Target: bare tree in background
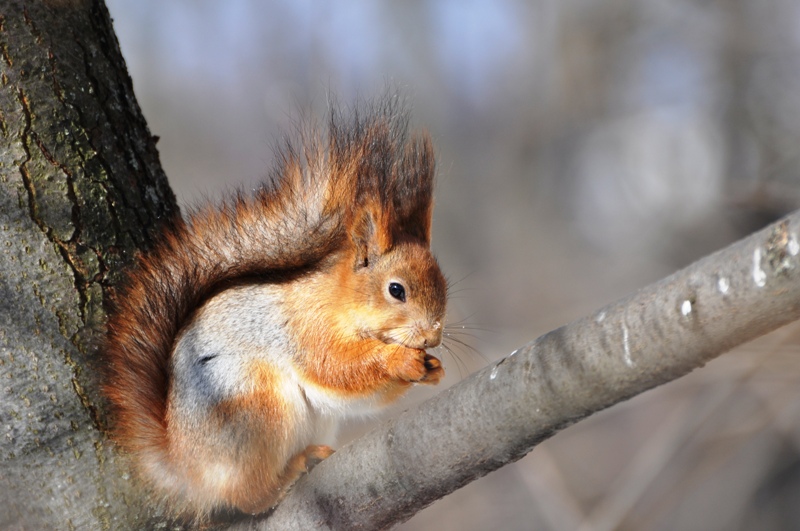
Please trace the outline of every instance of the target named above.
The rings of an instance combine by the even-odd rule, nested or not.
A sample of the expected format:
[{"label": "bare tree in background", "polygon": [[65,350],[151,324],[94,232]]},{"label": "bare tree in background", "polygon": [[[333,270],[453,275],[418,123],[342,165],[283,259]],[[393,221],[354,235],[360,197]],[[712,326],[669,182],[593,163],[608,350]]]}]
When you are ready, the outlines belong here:
[{"label": "bare tree in background", "polygon": [[[154,142],[140,113],[105,7],[100,1],[12,2],[0,6],[0,217],[0,295],[0,365],[2,438],[0,442],[0,528],[120,529],[153,526],[159,519],[144,506],[104,435],[105,423],[97,376],[103,357],[91,348],[93,335],[101,329],[103,296],[135,249],[144,248],[159,220],[177,213],[176,203],[159,165]],[[375,529],[401,522],[426,505],[469,482],[525,455],[539,442],[580,418],[682,375],[728,349],[800,317],[800,215],[796,214],[630,297],[545,336],[377,430],[322,463],[312,475],[302,479],[284,503],[270,516],[233,525],[280,529]]]}]

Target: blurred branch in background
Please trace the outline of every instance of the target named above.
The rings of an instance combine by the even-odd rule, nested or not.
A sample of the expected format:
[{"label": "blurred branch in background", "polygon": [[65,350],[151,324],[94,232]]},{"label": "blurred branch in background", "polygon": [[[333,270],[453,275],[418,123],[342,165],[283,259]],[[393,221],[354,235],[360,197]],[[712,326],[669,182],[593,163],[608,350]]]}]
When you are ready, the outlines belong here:
[{"label": "blurred branch in background", "polygon": [[[628,293],[800,207],[800,3],[795,0],[677,0],[586,2],[578,0],[521,0],[373,2],[231,0],[223,3],[150,0],[108,2],[140,103],[159,144],[164,167],[183,205],[232,186],[252,186],[271,166],[271,145],[290,125],[298,107],[323,116],[328,89],[342,102],[381,92],[388,80],[409,92],[418,120],[434,134],[440,170],[433,246],[460,291],[450,304],[454,321],[470,315],[469,325],[499,332],[479,338],[482,352],[494,359],[535,336]],[[438,502],[405,524],[402,529],[573,529],[569,522],[627,522],[630,528],[645,529],[783,529],[781,519],[800,521],[790,501],[800,495],[800,398],[795,391],[800,380],[795,361],[800,334],[795,327],[759,341],[674,384],[591,418],[547,442],[528,457]],[[486,363],[467,350],[445,360],[451,382]],[[561,521],[530,481],[544,470],[566,516]]]}]

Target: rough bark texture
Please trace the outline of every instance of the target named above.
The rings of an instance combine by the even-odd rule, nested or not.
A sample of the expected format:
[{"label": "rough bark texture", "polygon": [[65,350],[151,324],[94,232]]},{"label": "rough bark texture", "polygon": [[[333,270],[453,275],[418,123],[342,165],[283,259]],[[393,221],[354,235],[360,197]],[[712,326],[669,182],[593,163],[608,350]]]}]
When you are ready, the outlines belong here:
[{"label": "rough bark texture", "polygon": [[98,359],[88,346],[101,318],[104,287],[131,251],[144,245],[158,218],[176,210],[176,202],[159,165],[156,148],[139,109],[104,4],[93,1],[22,2],[5,0],[0,9],[0,299],[0,529],[118,529],[134,514],[123,502],[127,484],[102,433],[97,379]]}]

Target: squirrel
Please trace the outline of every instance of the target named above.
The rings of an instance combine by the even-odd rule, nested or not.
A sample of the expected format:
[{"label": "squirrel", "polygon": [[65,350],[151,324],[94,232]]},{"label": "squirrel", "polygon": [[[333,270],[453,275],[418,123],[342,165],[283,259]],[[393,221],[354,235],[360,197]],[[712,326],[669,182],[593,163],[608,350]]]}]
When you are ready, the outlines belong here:
[{"label": "squirrel", "polygon": [[300,147],[287,141],[271,179],[251,196],[240,193],[218,205],[199,208],[184,220],[179,214],[167,223],[151,248],[136,257],[111,296],[102,351],[107,366],[102,389],[110,404],[111,437],[129,458],[135,474],[155,498],[177,515],[203,519],[219,510],[258,514],[275,506],[299,477],[331,453],[338,420],[370,412],[400,397],[414,383],[437,384],[445,374],[439,360],[425,351],[441,343],[448,285],[430,249],[433,202],[434,154],[428,133],[409,133],[407,114],[390,100],[348,117],[332,111],[327,135],[304,135]]}]

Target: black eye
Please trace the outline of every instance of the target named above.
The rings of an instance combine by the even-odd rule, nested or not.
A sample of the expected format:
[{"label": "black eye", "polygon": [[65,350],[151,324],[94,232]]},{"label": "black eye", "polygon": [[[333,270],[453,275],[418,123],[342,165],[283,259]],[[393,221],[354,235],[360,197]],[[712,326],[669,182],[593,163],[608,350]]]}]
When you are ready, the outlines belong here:
[{"label": "black eye", "polygon": [[391,296],[396,299],[402,302],[406,302],[406,294],[404,286],[402,284],[395,282],[391,282],[388,287],[388,291]]}]

